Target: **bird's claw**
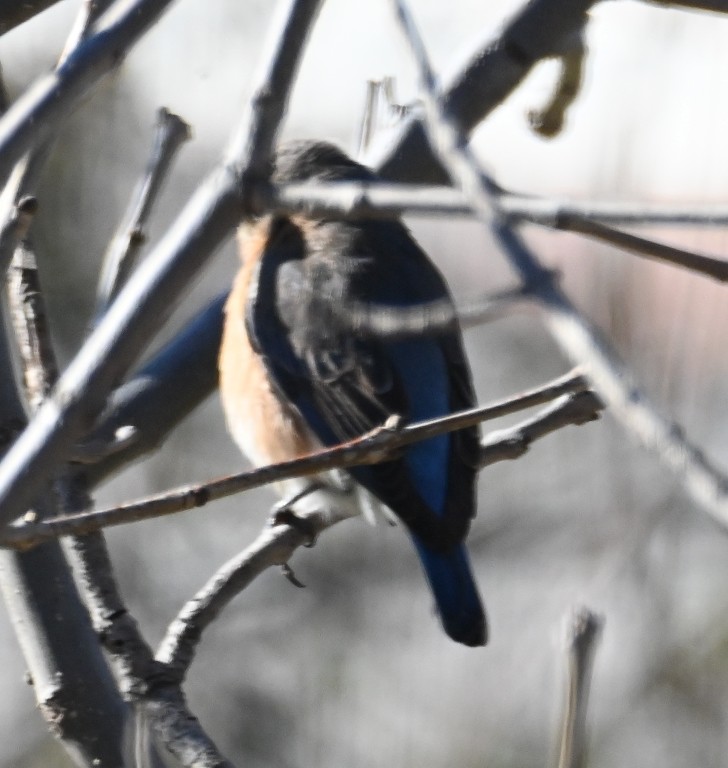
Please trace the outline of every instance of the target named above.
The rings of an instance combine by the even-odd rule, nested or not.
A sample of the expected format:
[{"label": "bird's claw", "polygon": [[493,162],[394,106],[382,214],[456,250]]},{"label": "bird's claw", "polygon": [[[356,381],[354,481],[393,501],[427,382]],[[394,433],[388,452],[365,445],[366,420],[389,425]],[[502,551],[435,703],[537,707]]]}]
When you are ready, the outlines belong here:
[{"label": "bird's claw", "polygon": [[320,483],[312,483],[296,494],[282,500],[273,506],[271,513],[271,518],[270,522],[271,526],[280,525],[289,525],[305,536],[306,540],[303,545],[308,548],[313,547],[316,542],[317,536],[317,532],[313,524],[305,519],[296,515],[293,509],[293,505],[301,499],[323,487]]},{"label": "bird's claw", "polygon": [[281,566],[281,570],[284,577],[292,584],[298,588],[304,588],[307,586],[298,579],[292,569],[288,563],[283,563]]},{"label": "bird's claw", "polygon": [[309,549],[315,545],[317,538],[317,533],[314,526],[309,520],[297,516],[291,508],[289,503],[282,503],[276,505],[273,509],[271,515],[271,526],[282,525],[287,525],[293,528],[304,536],[306,540],[303,545]]}]

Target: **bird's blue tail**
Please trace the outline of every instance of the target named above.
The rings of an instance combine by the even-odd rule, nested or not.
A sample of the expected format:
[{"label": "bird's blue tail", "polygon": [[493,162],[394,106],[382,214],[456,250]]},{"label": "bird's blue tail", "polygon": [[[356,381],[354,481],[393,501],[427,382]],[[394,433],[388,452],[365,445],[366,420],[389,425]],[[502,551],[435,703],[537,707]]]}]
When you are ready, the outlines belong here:
[{"label": "bird's blue tail", "polygon": [[487,624],[483,607],[474,581],[465,547],[461,544],[448,553],[435,552],[425,546],[415,538],[414,542],[433,594],[439,615],[446,633],[455,641],[471,647],[484,645],[487,641]]}]

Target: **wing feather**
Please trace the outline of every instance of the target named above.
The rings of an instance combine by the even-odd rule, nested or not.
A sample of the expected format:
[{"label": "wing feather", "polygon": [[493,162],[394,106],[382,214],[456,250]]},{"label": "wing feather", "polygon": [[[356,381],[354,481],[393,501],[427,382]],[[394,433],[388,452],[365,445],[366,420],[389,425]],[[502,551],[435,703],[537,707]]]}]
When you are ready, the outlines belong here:
[{"label": "wing feather", "polygon": [[[262,258],[247,312],[247,329],[273,380],[325,445],[351,440],[384,423],[393,413],[408,418],[430,418],[474,403],[469,372],[458,334],[450,333],[417,342],[426,354],[412,359],[435,360],[435,365],[414,370],[402,366],[398,357],[415,348],[371,336],[354,335],[346,322],[345,309],[352,296],[361,301],[397,306],[397,291],[406,280],[408,303],[449,297],[441,276],[398,222],[368,222],[366,229],[353,223],[298,222],[282,218],[273,221],[268,246]],[[403,456],[375,467],[352,468],[353,476],[395,512],[420,539],[437,549],[447,549],[464,536],[474,509],[474,469],[476,465],[477,430],[470,429],[451,437],[434,438],[428,446],[407,450]],[[420,490],[435,470],[429,469],[427,451],[446,457],[441,486],[442,503],[423,498]],[[404,253],[404,259],[386,260],[376,251],[393,247]],[[427,377],[432,377],[432,392],[445,391],[445,404],[427,395]],[[413,386],[425,395],[409,401]]]}]

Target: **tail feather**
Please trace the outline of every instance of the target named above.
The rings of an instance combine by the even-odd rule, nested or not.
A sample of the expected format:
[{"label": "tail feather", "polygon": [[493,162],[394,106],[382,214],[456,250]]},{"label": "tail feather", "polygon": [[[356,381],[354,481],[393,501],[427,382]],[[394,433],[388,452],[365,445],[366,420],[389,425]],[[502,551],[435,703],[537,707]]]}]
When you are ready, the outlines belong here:
[{"label": "tail feather", "polygon": [[436,552],[426,547],[415,538],[414,542],[428,581],[432,590],[440,619],[447,634],[455,641],[471,647],[485,645],[488,638],[487,622],[481,600],[476,587],[465,547],[460,545],[448,553]]}]

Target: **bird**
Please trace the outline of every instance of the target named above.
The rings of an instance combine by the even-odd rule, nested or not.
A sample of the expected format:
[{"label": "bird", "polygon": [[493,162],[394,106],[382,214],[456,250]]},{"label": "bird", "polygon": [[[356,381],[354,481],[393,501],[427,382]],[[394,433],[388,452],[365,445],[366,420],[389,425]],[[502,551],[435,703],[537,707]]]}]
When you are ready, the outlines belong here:
[{"label": "bird", "polygon": [[[230,435],[255,467],[286,461],[356,438],[394,418],[412,423],[472,407],[476,397],[458,323],[418,336],[384,335],[352,323],[353,307],[379,308],[393,313],[438,302],[453,303],[444,278],[399,219],[342,220],[327,216],[266,214],[243,222],[238,233],[238,248],[242,262],[227,300],[219,358],[220,396]],[[488,632],[485,614],[464,543],[475,509],[480,430],[471,427],[413,444],[382,463],[280,482],[281,506],[303,519],[307,511],[345,510],[352,515],[377,509],[398,518],[408,531],[434,598],[436,610],[447,636],[469,647],[486,645]],[[329,142],[291,141],[281,144],[272,160],[271,179],[274,184],[317,182],[373,182],[378,176]]]}]

